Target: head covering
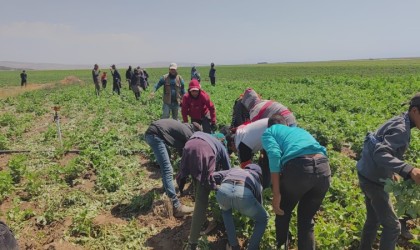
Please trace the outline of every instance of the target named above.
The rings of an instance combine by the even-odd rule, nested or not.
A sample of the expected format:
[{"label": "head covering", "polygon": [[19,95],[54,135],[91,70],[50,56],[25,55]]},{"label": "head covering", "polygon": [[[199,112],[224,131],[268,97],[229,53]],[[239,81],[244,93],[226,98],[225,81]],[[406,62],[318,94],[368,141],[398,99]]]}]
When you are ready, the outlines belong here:
[{"label": "head covering", "polygon": [[213,61],[211,64],[212,68],[214,65]]},{"label": "head covering", "polygon": [[420,106],[420,93],[416,93],[411,99],[409,103],[410,106]]},{"label": "head covering", "polygon": [[195,71],[196,71],[196,67],[194,65],[191,70],[192,72]]},{"label": "head covering", "polygon": [[227,147],[227,142],[225,136],[221,133],[215,133],[210,135],[214,137],[217,139],[221,142],[222,142],[225,147]]},{"label": "head covering", "polygon": [[196,90],[200,90],[201,88],[200,83],[196,80],[198,79],[192,79],[189,84],[189,88],[188,89],[189,91]]},{"label": "head covering", "polygon": [[113,68],[115,68],[115,64],[114,64],[110,66]]},{"label": "head covering", "polygon": [[169,65],[169,69],[172,69],[177,70],[177,64],[176,63],[172,63]]},{"label": "head covering", "polygon": [[244,93],[241,101],[244,106],[249,110],[250,110],[261,100],[257,93],[251,88],[247,88]]}]

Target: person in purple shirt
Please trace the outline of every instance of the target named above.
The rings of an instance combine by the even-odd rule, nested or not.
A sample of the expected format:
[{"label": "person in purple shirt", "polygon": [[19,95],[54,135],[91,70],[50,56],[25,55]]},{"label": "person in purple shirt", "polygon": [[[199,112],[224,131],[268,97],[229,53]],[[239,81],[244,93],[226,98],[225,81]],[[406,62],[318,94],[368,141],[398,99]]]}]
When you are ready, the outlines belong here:
[{"label": "person in purple shirt", "polygon": [[212,175],[216,182],[220,187],[217,192],[216,197],[218,203],[221,209],[224,223],[228,237],[229,242],[227,248],[235,250],[240,248],[236,235],[236,231],[232,214],[232,209],[236,209],[242,214],[249,217],[254,220],[255,224],[253,233],[249,241],[248,248],[250,250],[257,250],[259,246],[262,237],[265,231],[269,216],[262,205],[262,192],[263,188],[262,183],[262,171],[259,165],[253,164],[248,164],[244,169],[238,168],[234,168],[229,170],[216,172]]},{"label": "person in purple shirt", "polygon": [[217,139],[212,135],[202,132],[195,132],[190,138],[185,145],[181,161],[181,165],[178,176],[176,178],[180,190],[182,193],[187,177],[191,175],[195,190],[195,203],[189,239],[189,249],[194,250],[197,248],[198,240],[200,236],[200,230],[202,225],[206,219],[206,212],[208,205],[210,191],[216,189],[216,183],[212,175],[215,171],[230,169],[230,161],[228,153],[224,144],[220,141],[225,138]]}]

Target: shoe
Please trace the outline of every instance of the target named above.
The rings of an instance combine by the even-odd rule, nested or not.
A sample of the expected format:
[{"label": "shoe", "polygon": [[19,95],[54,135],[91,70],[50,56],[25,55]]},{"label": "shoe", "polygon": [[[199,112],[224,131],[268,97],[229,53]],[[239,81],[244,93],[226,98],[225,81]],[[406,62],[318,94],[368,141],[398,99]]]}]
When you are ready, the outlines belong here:
[{"label": "shoe", "polygon": [[217,226],[217,222],[213,220],[212,220],[210,221],[209,221],[207,226],[205,230],[204,231],[200,231],[200,234],[201,236],[206,235],[216,228]]},{"label": "shoe", "polygon": [[199,250],[198,245],[199,244],[195,244],[189,243],[188,244],[187,243],[183,249],[186,250]]},{"label": "shoe", "polygon": [[415,238],[413,234],[411,234],[411,232],[407,229],[403,230],[402,230],[400,235],[407,240],[411,240]]},{"label": "shoe", "polygon": [[401,228],[401,234],[400,232],[401,237],[405,238],[407,240],[411,240],[415,238],[413,234],[411,234],[407,226],[407,220],[400,220]]},{"label": "shoe", "polygon": [[190,214],[195,210],[193,209],[195,208],[184,205],[180,205],[179,207],[175,208],[174,207],[174,211],[173,213],[174,217],[183,217]]},{"label": "shoe", "polygon": [[240,250],[240,246],[238,245],[234,246],[230,246],[230,245],[228,242],[226,245],[226,250]]}]

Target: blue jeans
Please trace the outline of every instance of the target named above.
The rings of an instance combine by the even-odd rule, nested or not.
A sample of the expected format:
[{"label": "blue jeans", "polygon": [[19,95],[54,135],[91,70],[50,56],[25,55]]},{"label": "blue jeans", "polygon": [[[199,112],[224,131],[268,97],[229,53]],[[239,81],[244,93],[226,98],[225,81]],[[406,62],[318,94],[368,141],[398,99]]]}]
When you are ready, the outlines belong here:
[{"label": "blue jeans", "polygon": [[255,198],[251,190],[241,185],[226,183],[222,183],[221,187],[217,190],[216,198],[222,211],[223,218],[228,237],[229,245],[234,246],[238,245],[232,210],[234,207],[242,214],[249,217],[255,221],[254,231],[249,241],[248,249],[258,249],[260,241],[265,231],[268,220],[268,215],[261,204]]},{"label": "blue jeans", "polygon": [[398,238],[401,228],[398,218],[395,213],[388,193],[384,191],[384,187],[378,184],[372,182],[359,175],[359,185],[365,196],[365,201],[367,212],[367,217],[363,228],[360,246],[360,250],[371,249],[377,235],[377,231],[380,225],[383,227],[380,242],[380,250],[391,249],[395,249]]},{"label": "blue jeans", "polygon": [[180,107],[178,103],[173,103],[169,104],[163,103],[163,108],[162,106],[163,113],[161,118],[164,119],[166,119],[170,117],[170,113],[172,113],[172,119],[177,120],[178,120],[179,107]]},{"label": "blue jeans", "polygon": [[181,205],[179,200],[176,194],[175,188],[173,182],[173,169],[171,164],[170,159],[165,142],[161,138],[156,135],[150,134],[145,134],[145,139],[152,149],[154,153],[156,159],[160,167],[161,175],[164,188],[167,195],[171,200],[175,208],[179,207]]}]

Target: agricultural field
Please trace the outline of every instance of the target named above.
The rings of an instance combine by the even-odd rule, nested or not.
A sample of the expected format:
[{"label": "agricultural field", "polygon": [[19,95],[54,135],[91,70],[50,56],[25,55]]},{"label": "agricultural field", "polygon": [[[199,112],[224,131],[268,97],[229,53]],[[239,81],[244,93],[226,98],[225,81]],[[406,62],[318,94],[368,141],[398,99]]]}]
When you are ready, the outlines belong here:
[{"label": "agricultural field", "polygon": [[[5,221],[14,231],[21,249],[181,249],[187,241],[191,217],[183,219],[168,218],[165,209],[166,202],[158,168],[151,150],[143,139],[143,133],[151,122],[160,118],[162,102],[160,89],[154,97],[149,96],[152,86],[145,90],[138,102],[124,81],[121,96],[111,94],[112,80],[108,79],[108,87],[96,98],[90,70],[48,71],[28,71],[28,88],[21,89],[18,71],[0,71],[0,150],[29,151],[0,154],[0,220]],[[306,129],[327,149],[333,174],[331,187],[316,218],[316,233],[317,249],[357,249],[365,216],[365,205],[358,183],[355,165],[362,147],[365,134],[374,130],[388,119],[405,111],[407,106],[401,106],[420,90],[420,59],[402,60],[374,60],[227,66],[217,66],[217,82],[214,88],[207,78],[209,67],[196,67],[203,77],[202,88],[209,93],[216,107],[218,126],[230,124],[232,108],[235,99],[248,87],[252,87],[266,99],[276,100],[288,106],[294,113],[300,126]],[[409,183],[390,183],[386,188],[412,201],[397,204],[398,213],[420,214],[420,189]],[[200,240],[201,249],[222,249],[227,241],[217,204],[212,193],[209,214],[220,222],[218,227]],[[275,249],[274,213],[271,208],[271,189],[264,190],[264,205],[271,216],[260,249]],[[405,159],[415,166],[420,166],[420,133],[413,128],[411,145]],[[236,216],[236,224],[241,243],[245,244],[252,231],[252,221]],[[148,69],[150,85],[154,85],[168,69]],[[420,249],[420,240],[407,241],[399,239],[398,249]],[[59,114],[62,138],[62,145],[58,137],[53,107],[60,106]],[[413,234],[420,235],[420,221],[412,220],[409,225]],[[194,204],[190,187],[181,199],[185,204]],[[178,72],[189,82],[190,68],[180,68]],[[175,156],[172,163],[177,172],[179,156]],[[291,231],[296,236],[296,220],[292,220]],[[295,240],[290,248],[297,248]],[[126,69],[119,69],[121,76]]]}]

